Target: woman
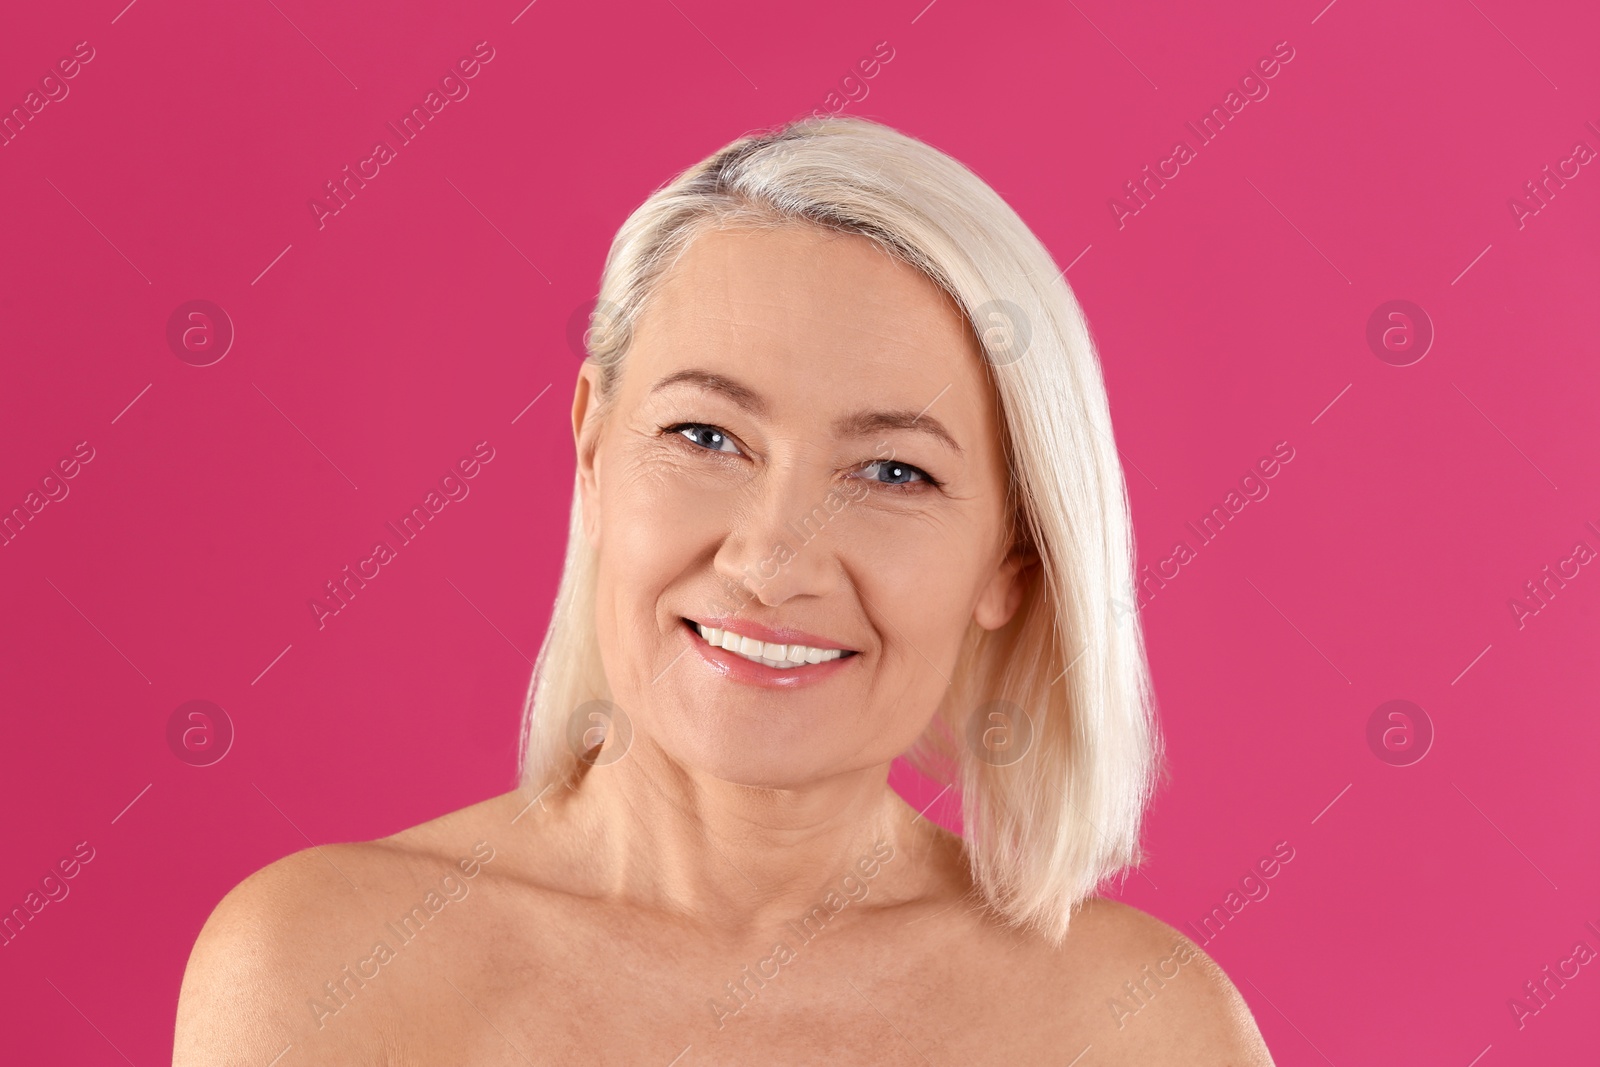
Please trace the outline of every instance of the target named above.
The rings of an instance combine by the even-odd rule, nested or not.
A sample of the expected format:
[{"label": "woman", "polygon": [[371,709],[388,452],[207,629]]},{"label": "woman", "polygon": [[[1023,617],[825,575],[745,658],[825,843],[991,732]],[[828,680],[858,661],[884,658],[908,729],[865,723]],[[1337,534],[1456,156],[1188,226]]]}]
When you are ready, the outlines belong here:
[{"label": "woman", "polygon": [[[960,164],[925,144],[863,119],[821,119],[736,141],[656,192],[622,226],[608,257],[571,411],[578,459],[567,556],[553,620],[529,689],[521,788],[379,841],[309,849],[260,870],[225,897],[198,939],[181,989],[176,1063],[983,1063],[1270,1064],[1243,999],[1215,964],[1173,929],[1095,891],[1138,860],[1138,826],[1160,761],[1137,618],[1125,608],[1133,572],[1127,507],[1101,376],[1081,312],[1047,251],[996,193]],[[886,783],[891,760],[900,755],[961,791],[964,840],[912,810]]]}]

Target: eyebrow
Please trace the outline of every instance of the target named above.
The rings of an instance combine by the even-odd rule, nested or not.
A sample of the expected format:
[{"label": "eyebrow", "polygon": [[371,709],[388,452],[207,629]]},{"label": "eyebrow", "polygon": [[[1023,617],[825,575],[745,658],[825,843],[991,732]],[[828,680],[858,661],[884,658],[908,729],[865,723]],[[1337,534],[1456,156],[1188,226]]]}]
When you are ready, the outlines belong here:
[{"label": "eyebrow", "polygon": [[[965,456],[964,450],[941,421],[924,410],[919,412],[908,409],[866,410],[839,417],[833,424],[834,432],[840,436],[865,437],[886,430],[907,430],[925,433],[946,445],[959,456]],[[676,384],[688,384],[724,395],[738,407],[757,416],[765,417],[770,409],[766,400],[754,390],[724,375],[697,369],[685,369],[662,377],[653,384],[647,396]]]}]

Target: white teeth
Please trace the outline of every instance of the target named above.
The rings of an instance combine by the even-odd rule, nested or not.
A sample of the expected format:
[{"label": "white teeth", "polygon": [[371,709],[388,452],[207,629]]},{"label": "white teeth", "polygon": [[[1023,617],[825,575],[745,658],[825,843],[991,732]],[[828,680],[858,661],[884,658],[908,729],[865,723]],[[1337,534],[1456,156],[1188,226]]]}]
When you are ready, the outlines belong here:
[{"label": "white teeth", "polygon": [[747,659],[780,669],[789,669],[803,665],[820,663],[839,658],[844,654],[840,649],[821,649],[798,644],[787,645],[767,643],[726,630],[722,630],[695,623],[695,629],[708,643],[736,653]]}]

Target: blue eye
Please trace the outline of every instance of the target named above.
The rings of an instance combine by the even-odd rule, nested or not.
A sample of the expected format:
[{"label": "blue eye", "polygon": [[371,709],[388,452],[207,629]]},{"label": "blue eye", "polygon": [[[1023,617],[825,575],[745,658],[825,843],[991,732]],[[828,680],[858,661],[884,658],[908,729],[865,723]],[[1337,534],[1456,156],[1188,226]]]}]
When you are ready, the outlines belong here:
[{"label": "blue eye", "polygon": [[708,424],[682,423],[668,428],[670,432],[677,433],[696,444],[709,451],[738,453],[738,449],[722,430]]},{"label": "blue eye", "polygon": [[881,477],[872,479],[878,484],[896,488],[912,486],[920,482],[932,486],[937,484],[927,473],[911,465],[892,460],[884,460],[867,464],[860,470],[867,472],[877,469]]},{"label": "blue eye", "polygon": [[[919,492],[923,486],[937,490],[942,484],[920,468],[894,460],[881,460],[869,462],[855,469],[853,476],[868,472],[868,480],[885,488],[905,492]],[[706,451],[732,456],[744,454],[728,435],[716,425],[684,422],[662,427],[662,432],[677,435]]]}]

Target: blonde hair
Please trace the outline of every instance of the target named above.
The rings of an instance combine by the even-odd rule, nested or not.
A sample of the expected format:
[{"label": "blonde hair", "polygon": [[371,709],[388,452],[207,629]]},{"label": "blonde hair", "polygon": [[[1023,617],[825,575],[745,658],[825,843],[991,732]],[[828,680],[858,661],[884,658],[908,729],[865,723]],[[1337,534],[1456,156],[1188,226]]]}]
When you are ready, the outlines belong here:
[{"label": "blonde hair", "polygon": [[[696,235],[706,229],[803,223],[866,237],[923,272],[960,305],[980,340],[1001,405],[1012,484],[1008,500],[1016,540],[1039,557],[1012,622],[994,632],[972,625],[946,694],[926,731],[904,756],[920,773],[961,790],[964,844],[975,887],[995,916],[1059,944],[1078,905],[1141,859],[1139,829],[1163,758],[1140,627],[1132,607],[1134,567],[1129,508],[1098,359],[1081,309],[1049,252],[999,194],[959,162],[919,140],[864,118],[824,116],[739,138],[653,192],[620,227],[606,260],[586,351],[599,368],[602,411],[622,368],[632,328],[654,288]],[[580,760],[569,734],[574,712],[587,702],[610,699],[594,631],[596,556],[583,531],[576,480],[566,556],[551,623],[534,668],[523,720],[521,786],[541,792],[576,773]],[[996,707],[1002,724],[1024,734],[1021,757],[996,760],[968,739]]]}]

